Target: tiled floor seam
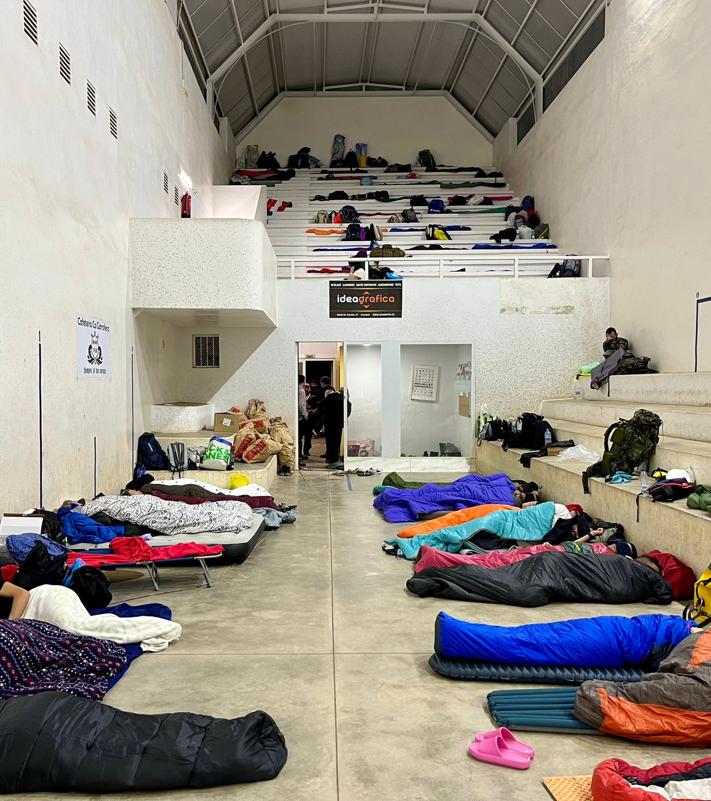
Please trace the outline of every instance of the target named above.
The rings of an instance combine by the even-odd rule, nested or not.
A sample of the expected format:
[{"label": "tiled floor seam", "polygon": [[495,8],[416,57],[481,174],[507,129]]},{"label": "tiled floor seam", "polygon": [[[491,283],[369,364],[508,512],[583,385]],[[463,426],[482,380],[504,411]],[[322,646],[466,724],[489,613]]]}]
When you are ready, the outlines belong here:
[{"label": "tiled floor seam", "polygon": [[333,524],[331,514],[331,508],[332,482],[328,481],[328,520],[330,563],[330,571],[331,593],[330,601],[332,669],[334,724],[334,742],[336,790],[336,800],[340,801],[340,782],[338,728],[338,706],[337,689],[335,635],[335,604],[334,569]]}]

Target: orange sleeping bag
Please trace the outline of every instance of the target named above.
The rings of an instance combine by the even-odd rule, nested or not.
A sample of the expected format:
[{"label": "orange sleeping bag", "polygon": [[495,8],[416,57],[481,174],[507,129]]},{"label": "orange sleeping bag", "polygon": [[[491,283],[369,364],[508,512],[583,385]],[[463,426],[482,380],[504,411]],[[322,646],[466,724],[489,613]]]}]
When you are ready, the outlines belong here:
[{"label": "orange sleeping bag", "polygon": [[409,538],[434,532],[452,526],[462,524],[500,510],[520,510],[512,505],[493,504],[485,504],[458,510],[437,518],[412,525],[397,533],[397,537]]}]

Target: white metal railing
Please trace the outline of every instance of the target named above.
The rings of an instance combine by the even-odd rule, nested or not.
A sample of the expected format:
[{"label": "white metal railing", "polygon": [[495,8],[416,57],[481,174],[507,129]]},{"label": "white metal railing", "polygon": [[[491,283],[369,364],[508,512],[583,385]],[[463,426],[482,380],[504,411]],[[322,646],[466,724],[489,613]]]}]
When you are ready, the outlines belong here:
[{"label": "white metal railing", "polygon": [[452,253],[440,252],[435,256],[425,253],[406,257],[389,257],[385,258],[355,257],[342,259],[316,255],[277,257],[277,277],[281,279],[324,278],[336,280],[345,278],[348,273],[346,264],[378,264],[390,268],[393,273],[407,278],[430,277],[446,278],[469,277],[546,277],[555,263],[565,258],[581,260],[581,277],[595,278],[595,262],[609,263],[609,255],[565,255],[561,253]]}]

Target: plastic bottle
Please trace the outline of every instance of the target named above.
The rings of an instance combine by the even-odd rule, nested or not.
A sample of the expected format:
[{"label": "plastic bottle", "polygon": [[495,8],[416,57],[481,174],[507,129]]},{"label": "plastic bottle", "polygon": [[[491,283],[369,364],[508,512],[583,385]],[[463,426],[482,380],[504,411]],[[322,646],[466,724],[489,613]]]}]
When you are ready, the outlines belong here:
[{"label": "plastic bottle", "polygon": [[551,430],[547,428],[545,431],[544,436],[544,447],[548,447],[551,444],[553,440],[553,436]]},{"label": "plastic bottle", "polygon": [[640,474],[641,490],[642,494],[647,495],[650,485],[650,480],[646,470],[642,470]]},{"label": "plastic bottle", "polygon": [[574,397],[576,401],[582,400],[583,396],[583,390],[580,382],[576,380],[575,384],[574,393]]}]

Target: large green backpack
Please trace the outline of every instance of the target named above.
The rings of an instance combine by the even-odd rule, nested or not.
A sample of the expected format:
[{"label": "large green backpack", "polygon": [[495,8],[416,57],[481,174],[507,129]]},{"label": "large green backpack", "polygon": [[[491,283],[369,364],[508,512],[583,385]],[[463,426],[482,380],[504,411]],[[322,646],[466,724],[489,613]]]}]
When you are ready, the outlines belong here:
[{"label": "large green backpack", "polygon": [[695,509],[709,513],[711,513],[711,485],[707,485],[699,484],[687,498],[687,506],[690,508]]},{"label": "large green backpack", "polygon": [[663,422],[658,415],[645,409],[636,410],[631,420],[621,419],[610,426],[605,433],[605,449],[602,459],[583,472],[582,480],[585,493],[589,494],[589,478],[594,476],[607,477],[619,471],[631,473],[638,467],[648,464],[655,450],[659,440],[659,430]]}]

